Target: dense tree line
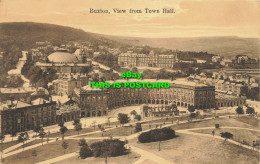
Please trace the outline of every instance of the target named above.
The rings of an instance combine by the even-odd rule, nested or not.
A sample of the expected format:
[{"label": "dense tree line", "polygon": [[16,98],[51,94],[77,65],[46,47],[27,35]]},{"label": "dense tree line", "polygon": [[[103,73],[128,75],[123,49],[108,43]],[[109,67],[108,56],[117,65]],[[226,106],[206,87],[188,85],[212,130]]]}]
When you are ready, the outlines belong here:
[{"label": "dense tree line", "polygon": [[198,59],[209,61],[211,61],[213,54],[209,54],[208,52],[195,52],[191,51],[193,52],[190,51],[186,52],[182,51],[178,51],[178,59],[183,60]]},{"label": "dense tree line", "polygon": [[1,64],[0,71],[0,87],[20,87],[23,82],[23,81],[20,77],[10,76],[8,75],[8,71],[13,70],[11,69],[16,69],[17,62],[18,62],[20,57],[22,57],[22,53],[18,47],[14,44],[13,45],[13,41],[7,42],[1,42],[0,40],[0,52],[3,52],[1,53],[0,54],[0,66]]},{"label": "dense tree line", "polygon": [[27,56],[27,61],[24,65],[21,72],[25,77],[29,79],[32,85],[38,87],[43,87],[47,88],[47,84],[52,81],[58,78],[58,75],[56,75],[56,70],[50,68],[47,72],[42,71],[39,67],[35,66],[33,61],[31,59],[31,54],[28,53]]},{"label": "dense tree line", "polygon": [[118,57],[111,54],[106,54],[108,55],[103,54],[101,55],[100,55],[94,58],[94,60],[111,68],[115,68],[114,67],[118,66]]},{"label": "dense tree line", "polygon": [[259,87],[249,88],[246,86],[244,87],[242,87],[241,90],[241,95],[245,96],[249,99],[260,101],[260,94],[259,96],[260,89]]}]

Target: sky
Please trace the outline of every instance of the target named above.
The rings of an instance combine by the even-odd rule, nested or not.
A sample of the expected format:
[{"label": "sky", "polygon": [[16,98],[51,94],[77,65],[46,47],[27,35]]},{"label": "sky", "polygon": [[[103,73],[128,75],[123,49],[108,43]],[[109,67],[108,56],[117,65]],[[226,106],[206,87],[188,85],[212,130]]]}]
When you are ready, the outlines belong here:
[{"label": "sky", "polygon": [[[260,0],[0,0],[0,22],[35,22],[56,24],[78,28],[88,32],[98,33],[102,34],[123,36],[156,38],[177,37],[194,37],[217,36],[232,36],[260,38]],[[104,13],[90,13],[90,8],[97,10],[101,9],[110,11],[110,14]],[[124,9],[128,12],[119,14],[113,12],[115,8]],[[176,13],[162,13],[162,8],[173,9]],[[145,13],[145,8],[161,11],[159,13]],[[129,9],[142,10],[144,13],[129,13]]]}]

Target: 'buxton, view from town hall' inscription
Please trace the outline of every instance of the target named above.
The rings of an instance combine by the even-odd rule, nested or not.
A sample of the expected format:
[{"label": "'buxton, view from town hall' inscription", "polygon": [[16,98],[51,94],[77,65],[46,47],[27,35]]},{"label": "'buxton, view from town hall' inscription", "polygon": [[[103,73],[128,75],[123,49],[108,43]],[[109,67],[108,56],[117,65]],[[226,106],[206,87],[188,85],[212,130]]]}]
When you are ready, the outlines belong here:
[{"label": "'buxton, view from town hall' inscription", "polygon": [[108,0],[95,1],[91,0],[67,1],[50,0],[40,1],[1,0],[0,5],[0,153],[0,163],[9,164],[76,164],[80,163],[103,164],[146,164],[150,163],[167,164],[199,164],[203,163],[226,164],[240,163],[255,164],[260,163],[260,98],[259,91],[260,79],[259,0],[228,0],[210,1],[180,0],[176,1],[166,0],[127,0],[123,2],[118,0]]}]

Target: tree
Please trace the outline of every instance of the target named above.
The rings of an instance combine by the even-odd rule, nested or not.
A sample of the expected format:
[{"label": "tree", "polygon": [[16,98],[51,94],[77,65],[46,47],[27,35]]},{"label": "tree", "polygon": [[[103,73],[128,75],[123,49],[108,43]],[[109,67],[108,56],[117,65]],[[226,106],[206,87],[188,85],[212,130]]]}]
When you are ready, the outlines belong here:
[{"label": "tree", "polygon": [[251,107],[248,106],[246,110],[246,113],[249,114],[255,114],[255,109]]},{"label": "tree", "polygon": [[93,152],[91,150],[88,145],[85,145],[81,147],[80,149],[79,156],[82,158],[80,159],[85,159],[85,158],[93,156]]},{"label": "tree", "polygon": [[138,113],[134,110],[132,110],[130,114],[136,116],[137,114]]},{"label": "tree", "polygon": [[79,136],[79,131],[82,130],[82,124],[80,123],[80,119],[75,119],[73,124],[74,126],[74,128],[78,133]]},{"label": "tree", "polygon": [[58,125],[61,127],[65,126],[64,125],[64,122],[60,122]]},{"label": "tree", "polygon": [[239,114],[244,114],[244,112],[243,108],[239,106],[239,107],[236,108],[236,112],[238,115],[239,117]]},{"label": "tree", "polygon": [[190,106],[188,106],[188,111],[191,113],[195,111],[195,107],[192,105]]},{"label": "tree", "polygon": [[79,143],[77,144],[80,146],[88,145],[87,144],[85,139],[80,139]]},{"label": "tree", "polygon": [[141,143],[145,143],[152,142],[161,141],[171,139],[175,137],[175,131],[170,128],[163,128],[161,129],[154,129],[147,132],[145,132],[141,133],[138,137],[138,141]]},{"label": "tree", "polygon": [[137,133],[143,130],[142,129],[141,123],[136,123],[135,129],[135,133]]},{"label": "tree", "polygon": [[118,114],[118,119],[120,123],[120,124],[124,124],[129,122],[130,120],[130,119],[127,114],[119,113]]},{"label": "tree", "polygon": [[45,131],[44,133],[44,128],[41,128],[39,131],[39,136],[42,140],[42,146],[43,144],[43,140],[47,133]]},{"label": "tree", "polygon": [[33,131],[36,133],[36,136],[37,134],[41,129],[41,127],[40,126],[36,126]]},{"label": "tree", "polygon": [[91,157],[93,154],[91,150],[86,142],[86,140],[85,139],[81,139],[78,144],[79,144],[80,148],[79,157],[80,155],[81,159],[84,159],[88,157]]},{"label": "tree", "polygon": [[68,130],[66,126],[62,126],[61,128],[60,126],[60,132],[62,135],[62,140],[64,140],[64,138],[65,134]]},{"label": "tree", "polygon": [[3,154],[3,144],[5,137],[5,135],[4,134],[0,134],[1,146],[1,161],[3,164],[3,156],[2,158]]},{"label": "tree", "polygon": [[110,139],[106,139],[106,140],[95,142],[94,143],[90,145],[90,147],[93,153],[94,157],[111,157],[123,155],[125,154],[127,149],[125,147],[125,142],[117,139],[114,140]]},{"label": "tree", "polygon": [[17,135],[17,134],[16,130],[12,129],[10,136],[12,137],[12,141],[13,141],[13,137],[16,137]]},{"label": "tree", "polygon": [[232,134],[228,132],[224,132],[220,133],[221,135],[221,137],[225,138],[225,142],[228,138],[229,139],[233,138],[233,134]]},{"label": "tree", "polygon": [[79,131],[82,130],[82,124],[80,123],[76,125],[74,125],[75,130],[78,132],[78,136],[79,135]]},{"label": "tree", "polygon": [[24,142],[29,139],[29,136],[27,132],[23,132],[19,134],[21,135],[18,136],[18,142],[22,142],[23,144],[23,151],[24,149]]},{"label": "tree", "polygon": [[141,115],[137,115],[133,118],[139,121],[141,120]]},{"label": "tree", "polygon": [[68,147],[68,143],[64,141],[62,143],[62,148],[64,149],[64,153],[65,155],[65,151]]},{"label": "tree", "polygon": [[189,115],[191,122],[194,117],[195,119],[197,115],[196,114],[196,113],[190,113],[190,117]]}]

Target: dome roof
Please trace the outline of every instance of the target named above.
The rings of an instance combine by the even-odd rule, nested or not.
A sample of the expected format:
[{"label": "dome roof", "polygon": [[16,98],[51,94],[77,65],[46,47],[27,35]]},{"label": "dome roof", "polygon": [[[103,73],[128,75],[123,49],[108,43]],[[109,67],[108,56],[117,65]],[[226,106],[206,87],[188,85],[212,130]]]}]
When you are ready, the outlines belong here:
[{"label": "dome roof", "polygon": [[57,51],[53,53],[48,56],[48,58],[50,62],[61,63],[70,63],[78,61],[76,56],[75,55],[65,51]]}]

